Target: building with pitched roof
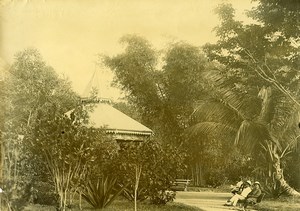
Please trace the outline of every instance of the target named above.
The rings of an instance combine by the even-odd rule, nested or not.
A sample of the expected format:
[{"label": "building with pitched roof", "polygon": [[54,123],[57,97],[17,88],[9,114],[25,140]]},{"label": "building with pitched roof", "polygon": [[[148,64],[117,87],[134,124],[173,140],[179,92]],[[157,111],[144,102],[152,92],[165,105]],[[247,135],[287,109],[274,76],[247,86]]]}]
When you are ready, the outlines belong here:
[{"label": "building with pitched roof", "polygon": [[153,131],[147,127],[125,114],[112,106],[108,101],[99,99],[95,103],[93,109],[88,113],[89,117],[89,126],[96,128],[104,128],[107,134],[111,134],[115,140],[120,141],[142,141],[148,139],[153,133]]},{"label": "building with pitched roof", "polygon": [[96,128],[104,128],[107,134],[112,135],[115,140],[120,141],[143,141],[149,139],[153,133],[153,131],[139,122],[130,117],[117,109],[113,107],[110,100],[105,98],[93,98],[89,97],[89,94],[93,88],[99,89],[99,82],[97,79],[98,75],[95,71],[90,82],[84,92],[81,102],[84,105],[89,104],[93,104],[93,108],[88,111],[89,119],[89,126]]}]

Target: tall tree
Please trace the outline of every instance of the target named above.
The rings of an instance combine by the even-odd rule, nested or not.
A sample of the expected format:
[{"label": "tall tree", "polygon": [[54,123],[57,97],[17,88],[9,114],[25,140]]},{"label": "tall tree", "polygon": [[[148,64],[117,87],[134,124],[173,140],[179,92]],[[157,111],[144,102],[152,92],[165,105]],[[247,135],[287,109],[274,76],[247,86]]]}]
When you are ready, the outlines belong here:
[{"label": "tall tree", "polygon": [[[53,118],[56,113],[61,113],[65,112],[76,104],[78,97],[71,89],[70,83],[65,79],[59,77],[55,72],[52,67],[48,66],[42,58],[38,51],[34,49],[28,49],[16,54],[15,61],[7,70],[5,75],[6,79],[4,82],[5,92],[3,93],[5,101],[5,109],[4,124],[2,128],[1,147],[2,160],[3,164],[3,178],[4,188],[11,197],[20,201],[30,196],[24,188],[29,185],[36,173],[41,173],[44,165],[40,165],[35,171],[33,168],[39,164],[29,149],[32,145],[28,142],[28,134],[33,131],[35,124],[41,116],[47,116]],[[18,201],[14,204],[20,204]],[[19,206],[17,209],[21,209]]]},{"label": "tall tree", "polygon": [[216,60],[230,68],[237,69],[248,75],[249,81],[254,77],[259,77],[262,83],[271,85],[287,96],[298,106],[300,106],[299,99],[299,73],[298,69],[299,65],[299,51],[300,41],[298,35],[300,31],[299,14],[300,1],[277,1],[261,0],[258,7],[247,13],[258,23],[252,24],[244,24],[240,21],[234,20],[234,10],[231,5],[226,4],[219,6],[216,10],[220,17],[221,21],[221,25],[216,28],[216,33],[220,40],[214,45],[206,44],[206,51],[210,59]]},{"label": "tall tree", "polygon": [[[277,181],[286,192],[292,195],[300,195],[286,183],[283,173],[282,160],[299,140],[299,130],[296,124],[300,107],[299,100],[299,82],[300,74],[298,69],[299,65],[299,22],[296,18],[299,14],[299,1],[277,1],[261,0],[256,8],[248,14],[258,22],[251,24],[244,24],[234,19],[234,10],[231,5],[226,4],[216,8],[221,20],[221,25],[215,29],[220,40],[215,44],[206,46],[206,52],[210,59],[220,62],[224,67],[218,74],[210,77],[217,82],[220,92],[218,105],[222,104],[224,106],[214,107],[216,113],[221,112],[218,116],[221,129],[225,124],[228,131],[236,132],[235,142],[244,142],[244,148],[253,149],[259,145],[264,152],[262,154],[271,166],[270,173],[274,173]],[[216,123],[213,128],[206,127],[207,131],[216,130]],[[230,119],[228,111],[235,113]],[[290,18],[296,22],[290,22]]]},{"label": "tall tree", "polygon": [[72,91],[70,82],[63,78],[59,77],[52,67],[47,65],[40,54],[36,49],[27,49],[16,54],[15,61],[9,70],[9,75],[7,85],[9,98],[10,98],[11,109],[7,118],[7,121],[13,122],[20,127],[29,127],[32,122],[32,119],[38,116],[39,112],[46,108],[48,106],[54,106],[57,112],[63,113],[74,107],[78,101],[78,96]]},{"label": "tall tree", "polygon": [[184,42],[180,42],[171,44],[167,48],[160,51],[155,50],[148,41],[140,37],[133,35],[126,35],[120,41],[126,45],[125,52],[113,57],[105,57],[104,62],[109,68],[115,72],[115,81],[122,89],[128,93],[127,98],[141,116],[141,121],[152,129],[155,133],[158,140],[162,140],[163,143],[169,143],[184,150],[190,150],[189,165],[194,170],[199,163],[198,160],[203,158],[197,158],[199,154],[198,151],[203,151],[205,148],[197,148],[196,153],[194,149],[186,148],[182,145],[185,138],[183,136],[184,131],[189,125],[189,119],[190,115],[193,111],[195,102],[208,94],[205,90],[206,83],[203,79],[206,71],[211,68],[211,64],[208,63],[200,48],[191,45]]},{"label": "tall tree", "polygon": [[104,63],[116,73],[115,82],[120,85],[122,89],[128,93],[128,98],[130,102],[137,106],[142,117],[142,121],[156,131],[156,134],[161,136],[166,141],[172,142],[174,144],[181,144],[181,133],[187,125],[187,119],[193,108],[192,105],[201,94],[203,90],[202,85],[201,76],[207,65],[205,60],[199,48],[190,45],[185,43],[175,43],[168,48],[163,55],[154,50],[150,43],[143,38],[133,35],[130,35],[122,37],[121,42],[126,44],[125,52],[113,57],[105,57]]}]

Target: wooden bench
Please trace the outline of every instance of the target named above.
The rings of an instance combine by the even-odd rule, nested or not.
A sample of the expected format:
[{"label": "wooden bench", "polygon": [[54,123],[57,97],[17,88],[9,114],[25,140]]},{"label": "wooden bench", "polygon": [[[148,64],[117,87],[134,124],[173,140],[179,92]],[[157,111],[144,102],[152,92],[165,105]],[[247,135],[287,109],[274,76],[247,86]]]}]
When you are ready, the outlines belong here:
[{"label": "wooden bench", "polygon": [[188,186],[192,180],[188,179],[176,179],[176,180],[173,184],[171,188],[172,190],[177,191],[187,191]]},{"label": "wooden bench", "polygon": [[[265,195],[265,193],[261,193],[257,198],[257,201],[255,202],[251,202],[247,205],[250,206],[255,206],[260,203],[263,199]],[[241,206],[242,205],[243,206],[245,202],[245,201],[247,198],[244,200],[242,200],[238,202],[240,205]]]},{"label": "wooden bench", "polygon": [[261,193],[261,194],[257,199],[257,200],[256,204],[261,202],[263,199],[265,195],[265,193]]}]

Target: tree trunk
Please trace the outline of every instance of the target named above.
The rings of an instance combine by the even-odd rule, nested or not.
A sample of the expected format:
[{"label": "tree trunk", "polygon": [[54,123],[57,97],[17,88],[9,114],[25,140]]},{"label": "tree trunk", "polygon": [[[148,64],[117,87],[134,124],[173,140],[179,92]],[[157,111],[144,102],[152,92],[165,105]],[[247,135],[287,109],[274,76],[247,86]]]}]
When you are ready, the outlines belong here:
[{"label": "tree trunk", "polygon": [[205,186],[206,184],[206,182],[204,178],[204,173],[203,166],[200,161],[196,161],[195,163],[191,165],[192,179],[194,187],[195,186]]},{"label": "tree trunk", "polygon": [[6,152],[4,148],[5,147],[3,142],[4,142],[3,134],[4,135],[1,131],[0,131],[1,151],[1,156],[0,160],[1,158],[0,165],[0,181],[2,185],[4,174],[3,170],[5,166],[5,152]]},{"label": "tree trunk", "polygon": [[[298,192],[288,184],[284,178],[283,171],[281,167],[281,158],[278,153],[277,150],[277,145],[273,145],[272,142],[270,146],[268,143],[268,147],[272,162],[273,162],[273,166],[275,170],[275,179],[279,182],[281,189],[289,195],[293,196],[300,197],[300,193]],[[261,121],[268,122],[270,122],[271,119],[270,114],[270,109],[272,102],[272,91],[271,87],[262,87],[259,93],[259,97],[263,100],[262,105],[260,116]]]},{"label": "tree trunk", "polygon": [[275,169],[275,179],[279,182],[280,186],[288,195],[296,197],[300,197],[300,193],[293,188],[288,184],[284,178],[283,171],[280,164],[281,164],[279,155],[276,153],[274,153],[274,161],[273,165]]},{"label": "tree trunk", "polygon": [[198,161],[195,165],[195,175],[194,173],[195,177],[195,184],[196,186],[200,186],[200,182],[199,171],[199,166]]},{"label": "tree trunk", "polygon": [[137,211],[137,199],[138,189],[140,177],[141,176],[142,166],[140,164],[136,164],[135,172],[136,174],[136,179],[134,191],[134,210]]},{"label": "tree trunk", "polygon": [[206,186],[206,181],[204,177],[204,171],[205,173],[204,168],[202,164],[199,165],[199,170],[200,184],[202,186]]},{"label": "tree trunk", "polygon": [[198,186],[200,185],[200,181],[198,167],[198,162],[192,164],[191,165],[190,169],[191,167],[192,177],[193,184],[194,186]]}]

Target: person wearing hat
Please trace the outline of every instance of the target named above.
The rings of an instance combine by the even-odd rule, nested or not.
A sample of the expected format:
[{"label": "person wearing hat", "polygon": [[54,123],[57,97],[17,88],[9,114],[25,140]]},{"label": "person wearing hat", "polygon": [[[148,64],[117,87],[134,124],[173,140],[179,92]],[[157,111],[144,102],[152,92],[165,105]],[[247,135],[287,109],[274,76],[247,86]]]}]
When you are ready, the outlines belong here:
[{"label": "person wearing hat", "polygon": [[247,180],[245,183],[245,186],[243,190],[240,194],[236,194],[230,199],[225,203],[225,206],[236,206],[238,201],[241,200],[245,200],[248,195],[252,190],[251,187],[251,183],[252,185],[251,181]]},{"label": "person wearing hat", "polygon": [[254,182],[253,186],[254,186],[252,190],[248,195],[244,203],[242,211],[243,210],[245,210],[249,204],[253,203],[257,203],[257,198],[262,194],[261,187],[260,183],[257,181],[255,182]]}]

